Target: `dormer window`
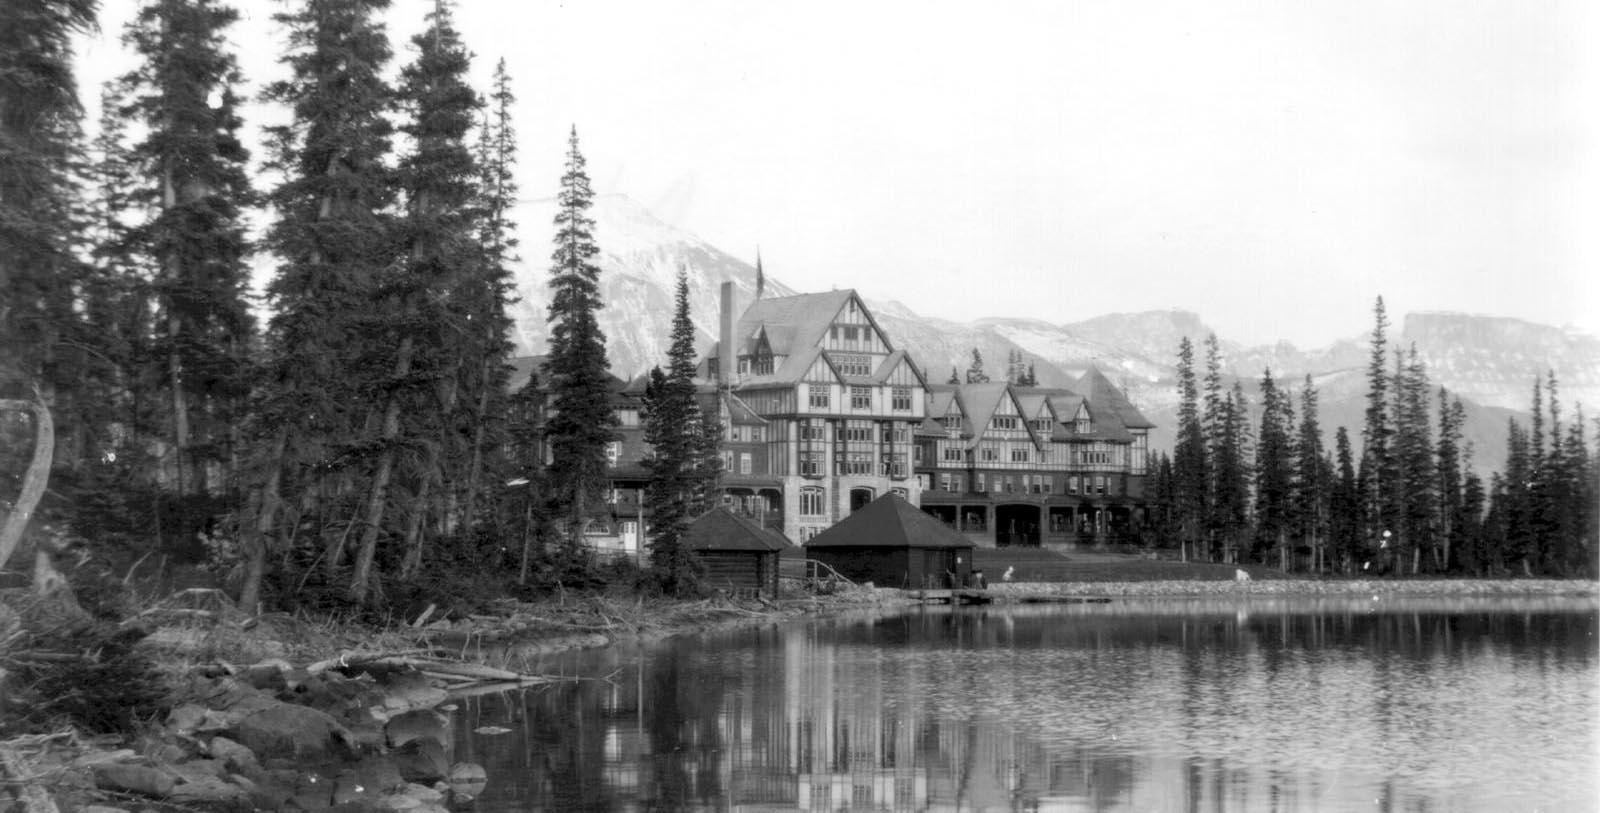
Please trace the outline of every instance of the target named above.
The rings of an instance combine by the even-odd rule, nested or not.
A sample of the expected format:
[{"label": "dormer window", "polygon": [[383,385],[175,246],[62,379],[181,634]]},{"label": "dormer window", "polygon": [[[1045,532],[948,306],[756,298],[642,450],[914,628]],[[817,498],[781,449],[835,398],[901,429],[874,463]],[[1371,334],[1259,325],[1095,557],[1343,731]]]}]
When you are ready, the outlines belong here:
[{"label": "dormer window", "polygon": [[1088,418],[1084,417],[1076,420],[1075,425],[1075,431],[1079,434],[1089,434],[1092,430],[1091,422]]}]

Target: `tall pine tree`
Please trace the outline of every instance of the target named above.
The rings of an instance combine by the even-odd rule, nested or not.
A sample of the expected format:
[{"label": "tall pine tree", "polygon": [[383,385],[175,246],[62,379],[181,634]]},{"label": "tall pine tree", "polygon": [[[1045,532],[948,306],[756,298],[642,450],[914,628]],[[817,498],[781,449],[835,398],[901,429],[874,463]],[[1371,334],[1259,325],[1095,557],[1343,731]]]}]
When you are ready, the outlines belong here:
[{"label": "tall pine tree", "polygon": [[557,229],[550,283],[553,294],[549,308],[550,338],[544,377],[551,397],[546,433],[553,461],[550,474],[556,504],[567,525],[563,541],[569,554],[581,551],[585,525],[606,484],[607,446],[614,440],[616,421],[610,402],[609,371],[604,335],[596,318],[602,303],[599,290],[599,269],[594,260],[599,251],[593,235],[594,223],[589,214],[593,196],[574,126],[570,135],[566,166],[561,182],[555,225]]},{"label": "tall pine tree", "polygon": [[[256,202],[247,175],[248,153],[238,135],[242,125],[236,88],[242,81],[234,55],[227,50],[226,31],[239,17],[235,10],[212,0],[155,0],[141,8],[125,35],[142,62],[125,80],[134,92],[130,107],[147,129],[147,136],[133,151],[145,181],[141,199],[157,213],[141,230],[138,240],[155,268],[154,288],[161,321],[155,352],[161,355],[170,407],[171,474],[178,494],[200,494],[235,486],[237,432],[242,423],[242,404],[250,379],[248,360],[254,325],[244,299],[248,285],[246,211]],[[211,471],[224,464],[229,475],[225,482],[215,482]]]},{"label": "tall pine tree", "polygon": [[696,396],[694,338],[694,326],[690,320],[687,275],[680,267],[676,287],[667,371],[653,370],[645,401],[645,437],[654,454],[645,464],[650,473],[646,499],[651,508],[650,537],[650,559],[657,579],[665,592],[673,596],[691,592],[697,581],[697,564],[683,536],[695,514],[696,482],[701,473],[702,415]]},{"label": "tall pine tree", "polygon": [[[267,290],[274,308],[267,335],[268,358],[257,414],[258,462],[255,479],[254,518],[242,531],[249,566],[241,598],[246,607],[255,605],[269,545],[286,501],[301,504],[340,500],[355,480],[349,441],[374,410],[371,390],[360,385],[375,378],[368,364],[376,336],[358,316],[370,311],[381,275],[396,256],[396,229],[391,211],[396,199],[394,172],[387,162],[393,129],[387,116],[394,96],[382,75],[392,53],[379,17],[389,0],[310,0],[301,7],[274,17],[287,30],[289,48],[283,59],[291,76],[266,87],[264,99],[289,109],[291,122],[267,129],[272,167],[284,180],[268,195],[277,216],[266,242],[280,261]],[[330,570],[340,565],[342,533],[331,510],[309,513],[328,522],[313,535],[331,541],[323,557]]]},{"label": "tall pine tree", "polygon": [[1295,465],[1292,430],[1293,416],[1289,395],[1278,388],[1269,368],[1264,371],[1260,386],[1263,404],[1254,469],[1255,498],[1254,502],[1255,558],[1264,562],[1276,555],[1280,569],[1287,571],[1290,565],[1290,535],[1292,519],[1292,488]]},{"label": "tall pine tree", "polygon": [[1188,337],[1183,337],[1179,349],[1178,379],[1179,405],[1177,435],[1173,458],[1173,481],[1174,520],[1182,540],[1183,557],[1186,561],[1191,553],[1198,554],[1209,514],[1210,479],[1208,462],[1209,458],[1201,415],[1194,365],[1193,347]]},{"label": "tall pine tree", "polygon": [[[1396,520],[1390,513],[1391,502],[1388,497],[1392,490],[1393,464],[1390,448],[1392,429],[1389,419],[1388,391],[1389,387],[1387,336],[1388,320],[1381,295],[1374,305],[1374,326],[1371,334],[1367,375],[1368,388],[1359,466],[1357,470],[1363,540],[1377,540]],[[1376,548],[1376,541],[1368,541],[1369,545]]]}]

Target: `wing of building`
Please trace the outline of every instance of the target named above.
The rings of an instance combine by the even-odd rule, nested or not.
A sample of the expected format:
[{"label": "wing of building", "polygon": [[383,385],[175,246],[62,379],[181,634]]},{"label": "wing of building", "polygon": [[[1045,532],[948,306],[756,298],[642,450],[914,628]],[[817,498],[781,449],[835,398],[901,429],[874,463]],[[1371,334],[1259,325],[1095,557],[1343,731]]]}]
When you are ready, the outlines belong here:
[{"label": "wing of building", "polygon": [[[982,546],[1039,545],[1065,546],[1111,540],[1134,532],[1144,517],[1149,423],[1105,375],[1092,368],[1070,388],[1026,388],[1003,382],[931,386],[914,360],[887,335],[853,289],[760,299],[739,307],[731,283],[723,285],[719,337],[700,367],[703,406],[717,413],[723,428],[723,506],[798,543],[810,539],[885,494],[896,494]],[[649,508],[642,503],[644,447],[639,412],[642,383],[617,381],[614,388],[621,438],[614,446],[611,513],[594,521],[596,544],[637,551]]]}]

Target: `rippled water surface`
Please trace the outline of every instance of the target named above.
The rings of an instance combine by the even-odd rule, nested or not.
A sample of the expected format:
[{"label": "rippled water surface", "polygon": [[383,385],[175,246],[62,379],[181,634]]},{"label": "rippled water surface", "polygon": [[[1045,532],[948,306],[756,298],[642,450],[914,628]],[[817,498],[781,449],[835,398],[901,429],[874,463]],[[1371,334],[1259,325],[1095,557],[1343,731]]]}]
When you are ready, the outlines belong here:
[{"label": "rippled water surface", "polygon": [[1011,605],[986,608],[930,608],[683,638],[635,649],[582,654],[538,665],[585,679],[519,693],[471,698],[460,704],[455,758],[484,764],[491,780],[479,810],[1483,810],[1599,810],[1600,649],[1596,605],[1590,600],[1175,600],[1089,605]]}]

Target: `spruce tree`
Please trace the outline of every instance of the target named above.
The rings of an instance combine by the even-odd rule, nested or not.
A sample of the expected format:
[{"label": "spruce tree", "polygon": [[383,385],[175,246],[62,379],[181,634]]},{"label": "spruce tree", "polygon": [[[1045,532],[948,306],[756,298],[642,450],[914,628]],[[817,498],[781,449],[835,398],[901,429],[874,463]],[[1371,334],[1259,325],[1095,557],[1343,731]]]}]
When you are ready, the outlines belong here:
[{"label": "spruce tree", "polygon": [[972,361],[966,373],[966,383],[988,383],[990,379],[984,371],[982,355],[977,348],[972,348]]},{"label": "spruce tree", "polygon": [[1330,487],[1329,504],[1329,544],[1340,563],[1340,569],[1347,574],[1352,573],[1364,554],[1362,522],[1360,513],[1361,495],[1348,429],[1340,425],[1335,432],[1335,478]]},{"label": "spruce tree", "polygon": [[1321,574],[1326,568],[1327,545],[1331,466],[1327,459],[1321,433],[1318,398],[1312,377],[1309,373],[1305,377],[1301,399],[1301,417],[1295,444],[1296,458],[1293,477],[1292,520],[1296,536],[1305,541],[1312,551],[1312,571]]},{"label": "spruce tree", "polygon": [[[393,129],[387,116],[394,96],[382,75],[392,53],[379,16],[388,6],[388,0],[310,0],[299,9],[274,16],[287,31],[289,48],[282,60],[291,76],[267,86],[262,98],[290,110],[291,122],[267,129],[271,167],[283,180],[269,195],[276,217],[266,241],[280,261],[266,291],[274,307],[267,335],[268,357],[255,427],[261,449],[255,480],[254,518],[242,531],[249,563],[242,601],[254,607],[270,541],[283,504],[337,498],[357,480],[350,439],[382,404],[374,402],[373,344],[385,344],[361,315],[371,311],[381,275],[396,255],[396,230],[391,211],[396,199],[394,172],[387,162]],[[342,562],[341,534],[330,527],[315,531],[331,543],[323,555],[330,571]],[[336,517],[325,504],[310,516]]]},{"label": "spruce tree", "polygon": [[1358,473],[1360,492],[1360,511],[1363,519],[1362,535],[1365,540],[1378,540],[1395,520],[1389,513],[1390,502],[1387,495],[1391,492],[1393,475],[1390,448],[1391,425],[1389,421],[1387,328],[1388,324],[1383,299],[1379,296],[1374,307],[1374,327],[1371,334],[1367,374],[1368,390]]},{"label": "spruce tree", "polygon": [[1404,356],[1396,352],[1396,370],[1392,385],[1392,444],[1390,453],[1393,463],[1389,492],[1390,514],[1396,518],[1393,546],[1402,566],[1408,562],[1412,575],[1418,573],[1424,555],[1430,555],[1437,542],[1437,479],[1428,406],[1429,387],[1425,370],[1414,345]]},{"label": "spruce tree", "polygon": [[553,460],[550,476],[556,502],[567,523],[563,541],[569,554],[582,551],[583,528],[606,483],[606,446],[614,440],[616,420],[611,405],[605,338],[596,319],[602,304],[599,292],[599,267],[594,263],[599,251],[593,235],[594,222],[588,214],[593,197],[575,127],[571,131],[566,165],[558,197],[555,249],[552,255],[549,353],[544,374],[550,396],[547,436]]},{"label": "spruce tree", "polygon": [[1459,398],[1452,399],[1447,389],[1441,385],[1438,391],[1439,426],[1435,466],[1439,544],[1435,549],[1437,557],[1433,565],[1440,573],[1455,570],[1455,557],[1463,545],[1463,537],[1468,527],[1464,512],[1463,478],[1464,472],[1461,448],[1465,410]]},{"label": "spruce tree", "polygon": [[402,257],[380,281],[381,300],[392,304],[378,326],[395,350],[377,355],[390,369],[382,415],[376,464],[351,583],[351,596],[362,600],[369,586],[377,541],[385,530],[384,515],[403,449],[421,448],[421,464],[402,474],[411,513],[397,526],[404,543],[401,575],[416,575],[437,524],[429,524],[428,516],[441,514],[438,492],[449,476],[440,469],[459,460],[442,458],[456,430],[460,367],[470,324],[468,299],[482,268],[475,209],[479,173],[468,140],[481,101],[466,81],[470,60],[447,6],[441,3],[428,15],[429,27],[414,38],[418,58],[401,71],[398,96],[408,115],[400,127],[409,137],[411,150],[400,159],[397,173],[404,198]]},{"label": "spruce tree", "polygon": [[1260,422],[1259,441],[1256,447],[1254,472],[1255,498],[1254,503],[1255,557],[1265,563],[1275,551],[1280,569],[1289,570],[1293,474],[1295,467],[1292,430],[1293,418],[1288,394],[1278,389],[1269,368],[1264,371],[1261,386],[1263,406]]},{"label": "spruce tree", "polygon": [[1182,540],[1183,557],[1186,562],[1191,551],[1196,552],[1207,522],[1210,485],[1207,446],[1200,414],[1199,396],[1194,369],[1193,347],[1188,337],[1183,337],[1179,349],[1178,379],[1179,405],[1177,435],[1173,457],[1173,480],[1174,521]]},{"label": "spruce tree", "polygon": [[507,311],[514,298],[513,264],[517,259],[516,225],[510,216],[518,195],[514,175],[517,148],[511,113],[515,99],[503,58],[497,63],[490,100],[490,115],[482,128],[478,160],[480,168],[482,270],[472,282],[469,318],[475,330],[471,362],[462,366],[468,375],[463,385],[465,392],[477,394],[470,402],[470,458],[466,472],[464,520],[470,528],[477,522],[486,466],[494,474],[502,461],[499,451],[505,446],[505,425],[495,417],[504,414],[510,359],[514,349],[509,339],[512,323]]},{"label": "spruce tree", "polygon": [[225,484],[210,482],[206,472],[220,462],[235,474],[235,437],[251,375],[247,364],[254,324],[244,300],[248,283],[246,212],[256,202],[247,175],[248,153],[239,137],[241,101],[234,90],[242,81],[235,58],[226,48],[225,31],[239,18],[236,10],[211,0],[155,0],[139,10],[126,35],[142,62],[126,80],[135,93],[130,105],[149,133],[133,152],[146,181],[141,200],[157,212],[138,237],[155,270],[154,290],[161,320],[156,349],[163,360],[173,448],[172,472],[178,494],[202,494]]},{"label": "spruce tree", "polygon": [[645,399],[645,437],[654,454],[645,464],[650,474],[646,497],[651,510],[650,557],[655,576],[665,592],[672,596],[692,592],[697,581],[697,564],[683,537],[691,520],[703,509],[696,498],[697,483],[702,478],[702,415],[695,391],[694,327],[690,319],[687,274],[680,268],[677,280],[667,370],[654,369]]}]

